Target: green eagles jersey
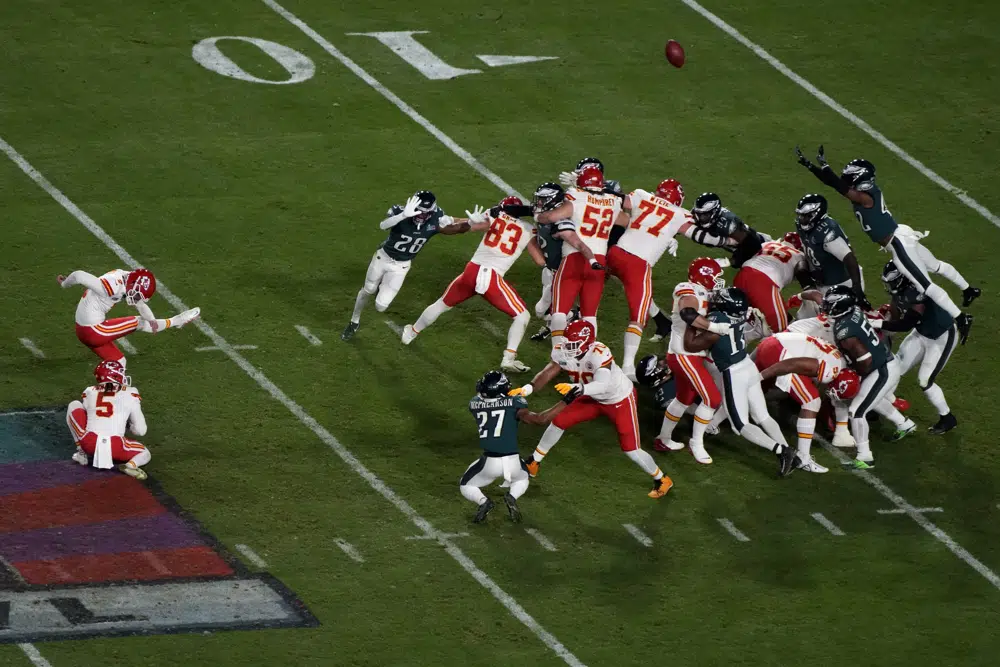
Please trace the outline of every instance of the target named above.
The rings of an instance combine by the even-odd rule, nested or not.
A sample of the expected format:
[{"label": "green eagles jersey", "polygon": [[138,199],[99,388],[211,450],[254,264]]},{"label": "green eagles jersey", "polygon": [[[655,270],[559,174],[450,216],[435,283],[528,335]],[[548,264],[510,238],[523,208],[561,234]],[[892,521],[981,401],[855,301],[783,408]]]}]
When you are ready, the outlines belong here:
[{"label": "green eagles jersey", "polygon": [[861,224],[863,230],[874,242],[879,242],[893,234],[897,228],[897,224],[887,207],[880,189],[876,184],[871,183],[870,189],[863,190],[873,198],[873,205],[870,209],[852,202],[855,215]]},{"label": "green eagles jersey", "polygon": [[[398,261],[409,261],[415,257],[429,239],[440,231],[441,218],[446,214],[438,207],[433,211],[425,222],[419,223],[413,218],[405,219],[390,229],[388,238],[381,245],[382,251],[391,258]],[[389,209],[387,217],[402,213],[404,207],[395,205]]]},{"label": "green eagles jersey", "polygon": [[518,454],[517,438],[518,426],[517,412],[528,407],[526,400],[522,397],[504,397],[493,399],[483,399],[477,395],[470,400],[469,409],[477,421],[479,432],[479,444],[485,452],[492,454],[507,455]]},{"label": "green eagles jersey", "polygon": [[894,303],[904,312],[916,305],[924,306],[920,321],[915,328],[918,333],[926,338],[935,339],[947,333],[954,324],[954,319],[936,303],[928,298],[911,285],[898,297],[894,299]]},{"label": "green eagles jersey", "polygon": [[709,350],[712,360],[720,371],[724,371],[747,357],[746,343],[744,336],[744,322],[733,322],[726,314],[719,311],[710,311],[706,317],[713,322],[730,324],[732,328],[728,335],[720,336]]},{"label": "green eagles jersey", "polygon": [[553,237],[554,234],[561,229],[573,229],[572,223],[565,221],[561,222],[548,224],[539,224],[537,227],[537,241],[545,259],[546,267],[553,271],[558,269],[562,259],[562,251],[563,241]]},{"label": "green eagles jersey", "polygon": [[855,306],[851,313],[836,320],[834,327],[834,336],[838,345],[844,353],[849,365],[853,367],[855,363],[850,354],[841,346],[841,342],[851,338],[858,338],[866,348],[866,353],[870,354],[872,363],[869,373],[873,372],[887,364],[893,357],[891,352],[868,321],[864,313],[859,307]]},{"label": "green eagles jersey", "polygon": [[709,233],[722,238],[726,238],[731,237],[736,231],[748,231],[749,227],[736,215],[726,208],[722,208],[719,219],[709,226],[705,228]]},{"label": "green eagles jersey", "polygon": [[826,246],[840,239],[849,244],[848,238],[838,223],[830,217],[825,217],[810,230],[799,232],[803,247],[809,263],[811,272],[821,285],[826,286],[838,285],[850,279],[843,261],[828,251]]}]

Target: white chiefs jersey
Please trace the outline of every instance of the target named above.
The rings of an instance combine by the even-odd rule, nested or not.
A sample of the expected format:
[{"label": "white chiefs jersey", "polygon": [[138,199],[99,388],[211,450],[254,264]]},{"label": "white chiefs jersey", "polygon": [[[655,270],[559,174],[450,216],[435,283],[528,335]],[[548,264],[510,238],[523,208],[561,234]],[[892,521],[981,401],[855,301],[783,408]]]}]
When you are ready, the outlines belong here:
[{"label": "white chiefs jersey", "polygon": [[679,316],[681,298],[694,296],[698,300],[697,313],[703,316],[707,315],[709,303],[709,290],[699,284],[691,282],[682,282],[675,287],[673,293],[672,318],[670,340],[668,348],[668,353],[696,356],[708,356],[708,351],[692,352],[687,351],[684,346],[684,334],[689,325]]},{"label": "white chiefs jersey", "polygon": [[796,320],[788,325],[787,331],[790,332],[800,333],[808,335],[828,343],[835,343],[833,324],[832,320],[825,314],[821,313],[816,317]]},{"label": "white chiefs jersey", "polygon": [[566,371],[574,383],[588,384],[593,381],[595,373],[602,368],[608,369],[611,375],[611,379],[606,389],[596,393],[587,393],[589,397],[602,404],[615,404],[625,400],[630,396],[633,390],[632,383],[616,363],[609,348],[600,342],[594,342],[586,353],[580,359],[562,359],[557,362],[562,369]]},{"label": "white chiefs jersey", "polygon": [[77,324],[84,326],[99,324],[107,319],[107,314],[115,304],[123,300],[126,293],[126,281],[129,271],[116,269],[99,276],[99,280],[103,289],[98,291],[86,289],[78,304],[75,318]]},{"label": "white chiefs jersey", "polygon": [[652,266],[657,263],[666,250],[668,245],[685,222],[693,222],[693,218],[688,211],[646,191],[638,189],[628,195],[631,213],[630,223],[618,241],[618,247],[644,260]]},{"label": "white chiefs jersey", "polygon": [[760,252],[743,264],[744,267],[753,268],[767,275],[780,290],[793,282],[796,270],[806,267],[806,259],[805,254],[790,244],[779,241],[769,241],[764,243]]},{"label": "white chiefs jersey", "polygon": [[817,377],[818,382],[825,384],[832,382],[845,367],[845,360],[835,345],[805,334],[792,332],[782,332],[774,335],[775,339],[780,342],[783,350],[779,359],[793,358],[811,358],[820,362]]},{"label": "white chiefs jersey", "polygon": [[[622,209],[621,199],[617,195],[592,192],[574,187],[567,190],[565,194],[565,200],[572,204],[572,220],[576,233],[595,255],[606,255],[610,232],[616,218]],[[568,243],[564,242],[562,253],[564,257],[579,252]]]},{"label": "white chiefs jersey", "polygon": [[86,430],[101,436],[125,436],[127,423],[132,422],[132,432],[142,436],[146,430],[146,424],[141,409],[141,396],[135,387],[128,387],[112,392],[102,391],[99,387],[91,386],[84,390],[81,399],[87,414]]},{"label": "white chiefs jersey", "polygon": [[471,261],[481,266],[490,268],[503,277],[524,250],[536,232],[534,225],[509,215],[501,211],[497,217],[488,216],[491,225],[484,235]]}]

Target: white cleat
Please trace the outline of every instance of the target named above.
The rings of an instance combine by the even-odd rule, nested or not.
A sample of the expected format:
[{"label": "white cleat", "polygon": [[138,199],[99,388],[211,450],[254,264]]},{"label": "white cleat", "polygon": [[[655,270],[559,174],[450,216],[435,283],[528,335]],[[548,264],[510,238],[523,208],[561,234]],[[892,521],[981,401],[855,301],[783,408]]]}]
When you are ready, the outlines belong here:
[{"label": "white cleat", "polygon": [[86,466],[89,464],[89,460],[88,456],[82,449],[78,447],[76,451],[72,456],[71,459],[75,462],[82,466]]},{"label": "white cleat", "polygon": [[715,424],[708,424],[705,430],[705,434],[711,436],[717,436],[720,432],[720,427]]},{"label": "white cleat", "polygon": [[523,373],[528,372],[532,369],[514,357],[509,359],[504,359],[500,366],[501,370],[507,373]]},{"label": "white cleat", "polygon": [[408,324],[404,328],[401,336],[401,340],[404,345],[408,345],[415,339],[418,334],[414,329],[412,325]]},{"label": "white cleat", "polygon": [[689,445],[690,449],[696,461],[701,464],[711,464],[713,460],[705,448],[703,443],[697,442],[690,440]]},{"label": "white cleat", "polygon": [[196,307],[183,312],[172,318],[171,325],[178,328],[182,327],[200,317],[200,308]]},{"label": "white cleat", "polygon": [[853,436],[849,432],[843,431],[839,431],[834,434],[831,444],[836,447],[841,448],[853,448],[856,446],[856,442]]},{"label": "white cleat", "polygon": [[826,473],[830,470],[811,459],[806,460],[802,460],[797,468],[811,473]]},{"label": "white cleat", "polygon": [[660,341],[664,340],[665,336],[660,334],[653,334],[655,335],[649,337],[647,340],[649,342],[660,342]]}]

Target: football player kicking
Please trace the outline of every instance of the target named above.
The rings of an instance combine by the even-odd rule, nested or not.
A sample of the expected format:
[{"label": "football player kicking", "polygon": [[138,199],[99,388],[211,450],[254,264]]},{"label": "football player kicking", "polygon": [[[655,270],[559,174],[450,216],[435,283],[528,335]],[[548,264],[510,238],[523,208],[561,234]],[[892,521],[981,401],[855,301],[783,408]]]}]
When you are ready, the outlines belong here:
[{"label": "football player kicking", "polygon": [[553,352],[554,361],[549,363],[531,382],[510,392],[512,396],[528,396],[545,386],[564,369],[574,383],[558,383],[555,388],[566,397],[580,391],[581,396],[554,418],[546,430],[532,455],[523,462],[532,478],[538,474],[540,463],[560,439],[565,431],[579,423],[589,421],[603,415],[615,425],[621,450],[643,470],[653,478],[653,489],[647,494],[651,498],[659,498],[665,495],[673,485],[671,479],[662,472],[650,454],[640,449],[640,441],[635,388],[615,362],[609,348],[596,340],[594,325],[584,320],[578,320],[566,327],[563,344]]},{"label": "football player kicking", "polygon": [[836,175],[825,159],[823,146],[819,146],[817,160],[819,166],[813,165],[796,146],[798,161],[822,182],[835,190],[851,202],[856,217],[870,239],[892,254],[893,262],[902,274],[954,319],[960,335],[960,342],[965,345],[973,322],[972,316],[962,312],[943,288],[931,281],[929,273],[940,274],[963,290],[963,306],[968,306],[981,295],[981,290],[970,285],[953,266],[936,258],[920,241],[926,236],[905,225],[898,225],[887,207],[880,189],[875,182],[876,168],[870,161],[858,158],[850,161],[844,168],[840,176]]},{"label": "football player kicking", "polygon": [[353,313],[341,336],[342,340],[351,340],[359,328],[361,314],[371,296],[376,294],[375,307],[378,312],[383,312],[389,307],[401,288],[413,260],[429,239],[439,233],[446,235],[465,233],[470,230],[469,220],[446,215],[438,205],[434,194],[429,191],[419,191],[407,200],[404,206],[394,205],[388,210],[386,218],[380,222],[380,229],[389,231],[389,235],[376,251],[369,265],[363,286],[357,295]]},{"label": "football player kicking", "polygon": [[[198,318],[200,314],[200,308],[189,309],[172,318],[156,319],[147,302],[156,292],[156,279],[148,269],[141,268],[128,271],[116,269],[97,277],[82,270],[74,271],[67,276],[57,275],[57,283],[64,288],[79,285],[86,289],[78,303],[75,316],[76,334],[79,340],[103,360],[118,361],[124,368],[127,360],[114,341],[136,331],[155,333],[171,328],[179,328]],[[107,319],[108,312],[123,299],[127,304],[136,308],[140,316],[135,316]]]},{"label": "football player kicking", "polygon": [[69,429],[77,448],[71,459],[84,467],[90,463],[96,468],[107,469],[117,466],[120,471],[141,480],[147,479],[147,473],[140,467],[151,461],[151,454],[142,444],[125,436],[127,427],[134,435],[143,436],[148,429],[141,408],[141,398],[137,389],[131,386],[131,379],[125,375],[124,368],[118,361],[107,360],[100,363],[95,370],[96,384],[85,389],[80,401],[73,400],[68,407],[66,417]]},{"label": "football player kicking", "polygon": [[936,379],[945,366],[954,350],[958,335],[956,324],[949,314],[933,301],[925,298],[891,261],[883,269],[882,280],[895,305],[903,314],[900,319],[872,321],[874,327],[893,332],[912,331],[902,342],[897,351],[902,376],[919,362],[918,381],[928,400],[939,413],[939,421],[927,430],[939,436],[958,426],[957,420],[951,412],[940,386],[936,384]]},{"label": "football player kicking", "polygon": [[765,320],[771,332],[783,331],[788,325],[788,317],[781,293],[797,276],[801,277],[807,272],[805,255],[792,244],[781,241],[769,241],[764,243],[760,252],[743,263],[734,280],[734,286],[741,289],[747,294],[750,304],[764,314]]},{"label": "football player kicking", "polygon": [[[714,363],[722,375],[726,413],[733,429],[738,435],[771,452],[777,457],[780,477],[788,475],[800,462],[793,449],[789,447],[776,421],[769,415],[757,368],[747,352],[743,329],[748,317],[750,305],[746,294],[738,288],[728,288],[716,292],[713,296],[712,308],[706,317],[712,322],[729,324],[730,330],[724,335],[691,328],[685,332],[685,346],[692,350],[708,350]],[[751,417],[756,424],[750,423]]]},{"label": "football player kicking", "polygon": [[530,318],[530,314],[523,300],[512,286],[503,277],[525,249],[538,266],[543,266],[545,262],[536,240],[533,225],[505,212],[505,208],[525,208],[519,197],[509,196],[488,212],[477,211],[470,214],[469,229],[486,232],[476,251],[462,273],[449,284],[442,297],[427,307],[414,324],[405,325],[401,339],[404,344],[409,344],[442,314],[476,294],[480,295],[496,308],[513,319],[508,332],[507,344],[502,357],[501,370],[514,373],[526,372],[531,369],[515,358]]},{"label": "football player kicking", "polygon": [[511,389],[510,381],[501,371],[488,371],[476,384],[477,395],[469,401],[469,409],[478,423],[479,443],[484,453],[467,468],[460,481],[460,491],[467,500],[477,504],[478,509],[473,521],[481,524],[496,505],[480,489],[501,477],[510,489],[503,497],[510,517],[515,522],[522,520],[517,501],[529,487],[529,476],[519,456],[517,438],[519,422],[546,426],[581,394],[578,389],[567,392],[561,401],[542,413],[531,412],[522,396],[507,396]]},{"label": "football player kicking", "polygon": [[838,402],[837,424],[843,423],[843,433],[847,435],[847,409],[843,402],[852,398],[860,388],[860,379],[854,371],[847,369],[843,357],[834,345],[800,333],[780,332],[762,341],[755,351],[754,361],[761,374],[761,382],[764,386],[773,379],[777,388],[794,399],[801,406],[796,424],[797,438],[797,454],[800,460],[799,468],[812,473],[827,473],[828,469],[814,461],[811,456],[811,445],[815,432],[816,421],[821,405],[821,398],[816,384],[832,386],[831,392]]}]

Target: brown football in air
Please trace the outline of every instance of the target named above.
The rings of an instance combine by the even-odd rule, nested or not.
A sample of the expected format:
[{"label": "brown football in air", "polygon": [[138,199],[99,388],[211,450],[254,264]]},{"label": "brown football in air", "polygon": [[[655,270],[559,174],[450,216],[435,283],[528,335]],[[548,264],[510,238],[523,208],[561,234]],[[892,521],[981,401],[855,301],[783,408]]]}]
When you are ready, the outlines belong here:
[{"label": "brown football in air", "polygon": [[683,66],[685,61],[685,55],[683,47],[679,43],[674,40],[670,40],[666,43],[665,52],[665,56],[669,63],[675,67],[679,68]]}]

